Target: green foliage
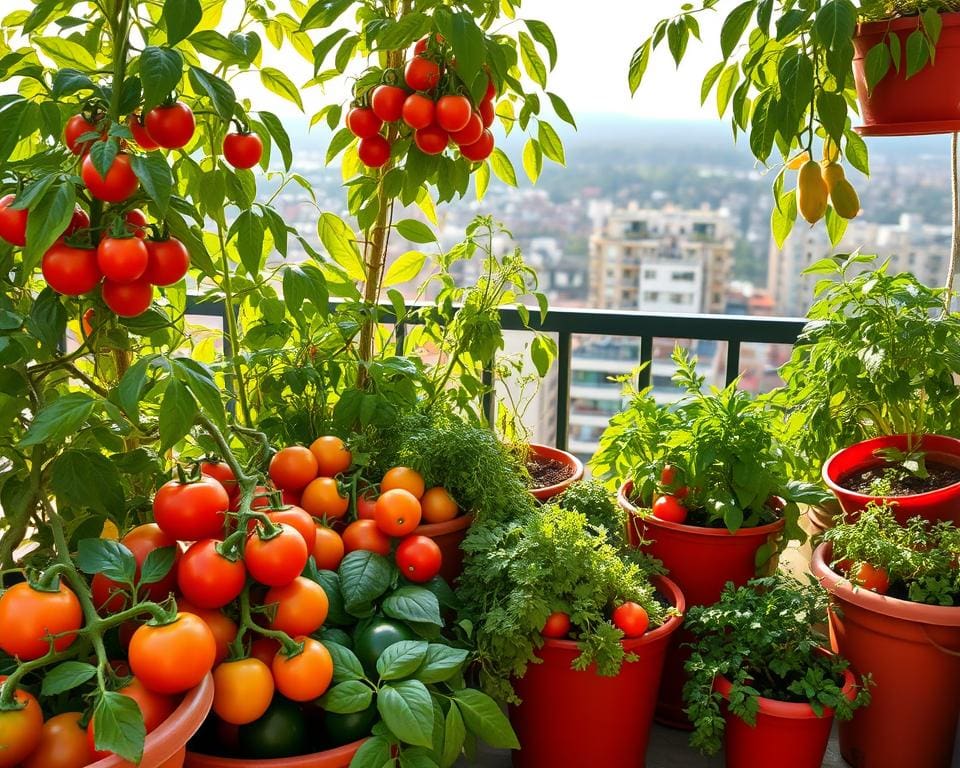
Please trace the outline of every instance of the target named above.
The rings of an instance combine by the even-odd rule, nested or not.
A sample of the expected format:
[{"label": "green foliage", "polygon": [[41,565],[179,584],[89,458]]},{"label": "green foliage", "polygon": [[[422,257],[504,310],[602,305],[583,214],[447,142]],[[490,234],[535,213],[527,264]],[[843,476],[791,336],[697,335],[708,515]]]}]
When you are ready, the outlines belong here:
[{"label": "green foliage", "polygon": [[583,513],[550,504],[528,511],[507,524],[495,525],[474,525],[462,547],[469,555],[458,593],[463,605],[461,615],[471,622],[475,632],[476,654],[482,686],[499,700],[516,701],[510,679],[521,676],[529,663],[537,663],[536,650],[543,645],[541,630],[548,616],[556,610],[568,613],[581,652],[572,665],[577,669],[585,669],[593,662],[601,675],[616,675],[622,662],[631,658],[620,644],[624,634],[609,621],[612,609],[621,602],[635,600],[647,610],[653,627],[663,623],[668,612],[658,600],[647,577],[658,570],[655,563],[633,559],[612,543],[605,527],[592,524]]},{"label": "green foliage", "polygon": [[576,512],[583,515],[591,526],[605,529],[607,540],[617,548],[626,548],[626,515],[607,488],[597,480],[589,480],[571,484],[567,489],[554,499],[554,503],[566,510]]},{"label": "green foliage", "polygon": [[874,268],[874,257],[856,253],[818,261],[805,272],[823,277],[815,289],[816,300],[808,312],[808,321],[789,359],[780,372],[786,384],[769,395],[772,405],[782,411],[782,438],[790,447],[795,474],[812,480],[819,477],[821,465],[837,449],[864,439],[885,434],[952,433],[960,422],[960,394],[953,379],[960,370],[960,316],[942,311],[947,298],[945,290],[927,287],[910,273],[890,274],[887,261]]},{"label": "green foliage", "polygon": [[863,678],[850,700],[842,692],[844,671],[848,665],[844,659],[821,652],[829,641],[813,628],[827,621],[827,594],[814,580],[804,585],[785,575],[752,580],[747,586],[737,588],[729,582],[717,603],[711,606],[694,606],[688,609],[684,626],[695,635],[691,655],[685,666],[690,678],[684,686],[684,698],[694,730],[689,739],[692,745],[709,754],[717,752],[722,744],[725,721],[722,713],[724,697],[713,688],[715,677],[725,677],[732,685],[727,704],[730,712],[752,726],[756,721],[760,697],[783,701],[808,703],[819,716],[827,708],[833,708],[838,719],[849,719],[856,709],[869,703],[868,678]]},{"label": "green foliage", "polygon": [[904,526],[898,524],[891,507],[870,504],[852,524],[840,518],[823,538],[833,543],[833,565],[843,564],[844,571],[856,572],[863,563],[885,570],[891,584],[889,595],[916,602],[937,605],[960,605],[960,570],[956,567],[960,556],[960,529],[950,521],[929,522],[920,517],[910,518]]}]

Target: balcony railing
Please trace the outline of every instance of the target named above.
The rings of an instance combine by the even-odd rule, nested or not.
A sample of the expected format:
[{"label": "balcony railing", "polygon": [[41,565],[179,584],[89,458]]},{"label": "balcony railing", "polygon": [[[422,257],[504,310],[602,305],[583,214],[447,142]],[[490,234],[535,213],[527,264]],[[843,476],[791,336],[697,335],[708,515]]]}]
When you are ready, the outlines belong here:
[{"label": "balcony railing", "polygon": [[[740,373],[741,346],[746,343],[794,344],[806,322],[801,318],[792,318],[705,314],[662,314],[645,312],[587,309],[551,308],[542,324],[538,309],[530,308],[530,323],[533,329],[557,335],[558,345],[556,447],[567,448],[570,408],[572,341],[574,335],[610,336],[639,339],[640,363],[652,363],[655,338],[701,340],[726,342],[725,383],[731,383]],[[224,306],[221,302],[202,301],[196,297],[188,297],[187,314],[220,318],[225,328]],[[516,308],[502,308],[500,312],[503,329],[509,331],[527,331]],[[392,308],[384,304],[381,317],[384,324],[393,324],[395,317]],[[650,364],[640,372],[638,387],[643,388],[650,384]],[[491,393],[484,402],[486,413],[493,415],[494,399]],[[402,326],[396,334],[401,343],[405,335]],[[229,353],[229,340],[224,337],[224,349]],[[488,384],[492,384],[492,373],[488,372]]]}]

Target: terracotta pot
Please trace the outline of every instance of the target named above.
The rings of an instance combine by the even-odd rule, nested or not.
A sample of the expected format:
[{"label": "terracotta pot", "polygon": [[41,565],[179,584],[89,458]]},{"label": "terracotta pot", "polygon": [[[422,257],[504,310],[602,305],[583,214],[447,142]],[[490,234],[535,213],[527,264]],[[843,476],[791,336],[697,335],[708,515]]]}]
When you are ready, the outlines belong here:
[{"label": "terracotta pot", "polygon": [[[840,450],[825,462],[822,472],[823,479],[830,490],[837,498],[845,514],[854,517],[871,502],[889,502],[898,521],[902,524],[910,517],[921,516],[928,520],[948,519],[960,525],[960,482],[929,492],[897,497],[881,497],[858,493],[840,486],[841,479],[850,473],[882,465],[886,462],[876,456],[876,451],[886,448],[895,448],[902,451],[907,450],[911,437],[904,434],[880,437],[860,442]],[[912,439],[914,443],[919,440],[921,450],[931,459],[944,464],[960,467],[960,440],[942,435],[924,435]]]},{"label": "terracotta pot", "polygon": [[[861,134],[870,136],[945,133],[960,130],[960,79],[955,75],[960,69],[960,13],[942,13],[941,17],[943,24],[936,50],[935,60],[908,79],[906,61],[907,37],[918,28],[919,20],[916,16],[860,24],[853,41],[855,49],[854,74],[863,126],[857,129]],[[898,73],[892,65],[884,78],[876,84],[872,93],[868,92],[866,77],[866,58],[871,48],[894,33],[899,39],[902,59]]]},{"label": "terracotta pot", "polygon": [[[729,581],[740,587],[757,575],[755,556],[762,545],[781,534],[785,524],[783,520],[753,528],[742,528],[732,535],[726,528],[707,528],[664,521],[651,516],[643,516],[629,500],[632,483],[627,481],[621,488],[618,495],[619,504],[627,512],[630,543],[662,561],[670,576],[680,586],[688,605],[710,605],[718,601],[724,585]],[[690,729],[690,723],[683,709],[682,689],[687,677],[683,668],[691,650],[684,646],[694,638],[682,629],[673,636],[668,652],[659,694],[657,720],[670,726]]]},{"label": "terracotta pot", "polygon": [[[768,768],[772,765],[782,768],[820,768],[825,754],[834,718],[833,708],[824,708],[821,715],[817,715],[810,704],[787,702],[759,696],[759,707],[754,727],[750,725],[724,707],[725,728],[724,747],[726,768]],[[848,668],[844,673],[843,693],[851,702],[856,694],[856,680]],[[726,699],[732,687],[727,679],[718,676],[713,687]]]},{"label": "terracotta pot", "polygon": [[561,493],[572,484],[582,479],[584,472],[584,465],[577,457],[572,454],[550,446],[535,444],[530,444],[530,450],[534,455],[555,460],[565,464],[573,468],[573,474],[567,479],[561,482],[547,487],[530,489],[532,494],[538,501],[546,501]]},{"label": "terracotta pot", "polygon": [[[514,688],[523,703],[511,707],[510,715],[522,749],[513,753],[513,764],[519,768],[544,768],[548,766],[594,766],[606,768],[636,768],[644,765],[656,694],[668,642],[680,625],[682,617],[672,616],[661,626],[638,638],[622,640],[625,651],[638,655],[636,661],[624,663],[616,676],[600,676],[593,665],[582,671],[572,670],[571,663],[580,653],[577,642],[567,640],[546,639],[537,654],[543,663],[529,665],[523,678],[515,681]],[[654,578],[657,589],[681,612],[685,610],[684,596],[676,584],[666,578]]]},{"label": "terracotta pot", "polygon": [[831,595],[830,631],[833,648],[849,661],[858,674],[870,674],[873,680],[871,705],[856,712],[852,721],[840,723],[840,749],[845,760],[857,768],[946,768],[951,764],[960,712],[960,607],[926,605],[900,600],[853,587],[848,580],[828,567],[832,557],[832,543],[825,543],[816,549],[812,564],[813,573]]},{"label": "terracotta pot", "polygon": [[[180,704],[165,721],[147,736],[144,749],[144,754],[138,768],[181,768],[184,764],[187,742],[197,732],[209,713],[213,702],[214,688],[212,675],[208,674],[200,684],[186,694]],[[133,764],[117,756],[112,756],[90,764],[87,768],[133,768]]]},{"label": "terracotta pot", "polygon": [[442,555],[440,574],[452,586],[462,573],[464,554],[460,546],[473,519],[473,515],[461,515],[451,520],[440,523],[420,525],[414,530],[414,534],[426,536],[433,539],[440,548]]},{"label": "terracotta pot", "polygon": [[347,768],[356,753],[366,739],[362,739],[346,745],[329,750],[296,757],[254,760],[245,758],[228,758],[204,755],[191,752],[187,756],[184,768]]}]

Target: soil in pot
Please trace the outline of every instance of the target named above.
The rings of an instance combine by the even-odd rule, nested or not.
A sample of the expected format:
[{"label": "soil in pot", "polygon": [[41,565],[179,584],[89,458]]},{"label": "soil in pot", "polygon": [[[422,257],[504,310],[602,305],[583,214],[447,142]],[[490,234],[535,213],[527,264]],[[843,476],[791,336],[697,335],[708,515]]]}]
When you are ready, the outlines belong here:
[{"label": "soil in pot", "polygon": [[841,476],[838,483],[848,490],[867,495],[876,495],[876,488],[881,483],[883,487],[883,495],[904,496],[934,491],[960,482],[960,467],[953,466],[935,461],[926,461],[927,477],[922,478],[890,466],[883,464],[854,471]]},{"label": "soil in pot", "polygon": [[575,473],[575,467],[549,457],[532,454],[526,462],[526,469],[530,476],[529,487],[536,489],[544,488],[561,483],[573,477]]}]

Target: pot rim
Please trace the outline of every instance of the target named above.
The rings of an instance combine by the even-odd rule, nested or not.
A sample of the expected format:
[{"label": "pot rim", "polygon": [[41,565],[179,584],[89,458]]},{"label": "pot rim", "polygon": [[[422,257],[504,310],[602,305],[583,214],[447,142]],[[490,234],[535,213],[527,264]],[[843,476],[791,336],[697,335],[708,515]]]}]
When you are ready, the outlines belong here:
[{"label": "pot rim", "polygon": [[[150,756],[160,761],[156,764],[161,764],[172,757],[185,746],[188,740],[201,726],[212,706],[214,693],[214,688],[212,674],[208,672],[202,681],[187,693],[171,715],[164,720],[157,728],[147,735],[144,750],[144,757],[148,756],[148,750],[155,749],[157,754]],[[118,768],[131,764],[116,754],[88,764],[87,768]],[[187,738],[182,737],[186,732]]]},{"label": "pot rim", "polygon": [[[810,704],[805,702],[790,702],[758,696],[758,713],[785,719],[811,719],[832,718],[835,710],[831,707],[824,707],[822,715],[817,715]],[[844,682],[841,690],[844,696],[851,702],[856,696],[856,680],[849,666],[843,672]],[[731,681],[719,674],[714,680],[714,689],[726,699],[732,687]],[[838,655],[827,649],[822,647],[817,650],[823,655],[833,657]]]},{"label": "pot rim", "polygon": [[[900,438],[917,437],[903,434],[896,434],[877,437],[857,442],[838,450],[824,462],[821,472],[822,480],[836,496],[842,495],[857,503],[865,504],[876,499],[886,499],[893,501],[898,499],[924,501],[931,500],[937,495],[960,489],[960,481],[943,487],[921,493],[896,496],[876,496],[860,493],[844,487],[832,478],[830,470],[837,459],[848,451],[855,449],[865,449],[870,446],[883,447]],[[945,447],[951,447],[956,456],[960,458],[960,439],[932,433],[919,435],[921,447],[926,440],[935,439]],[[949,451],[933,450],[932,452],[945,453]],[[960,13],[957,12],[958,22],[960,22]]]},{"label": "pot rim", "polygon": [[463,514],[444,522],[436,523],[428,523],[418,526],[412,533],[432,538],[464,529],[470,526],[473,521],[473,513],[469,514]]},{"label": "pot rim", "polygon": [[582,479],[584,472],[584,466],[582,461],[570,452],[543,444],[530,443],[529,448],[536,455],[560,461],[574,468],[574,473],[568,478],[558,483],[546,487],[531,488],[530,492],[538,499],[545,500],[557,494],[571,484]]},{"label": "pot rim", "polygon": [[[918,24],[918,16],[897,16],[892,18],[872,21],[858,22],[856,31],[854,35],[854,39],[871,35],[885,33],[889,31],[905,31],[915,29]],[[960,25],[960,12],[943,12],[938,14],[942,18],[944,28]]]},{"label": "pot rim", "polygon": [[953,628],[960,628],[960,606],[942,606],[919,603],[903,600],[856,587],[847,579],[834,571],[828,564],[832,554],[832,542],[824,542],[815,549],[811,561],[811,570],[822,586],[832,595],[861,609],[903,621]]},{"label": "pot rim", "polygon": [[662,520],[651,515],[642,515],[639,508],[629,500],[628,495],[633,486],[632,480],[628,480],[622,483],[618,491],[618,501],[623,509],[641,518],[645,524],[692,535],[719,537],[731,537],[768,536],[781,530],[785,527],[785,520],[782,516],[775,522],[752,527],[743,527],[732,533],[726,528],[709,528]]},{"label": "pot rim", "polygon": [[[686,600],[681,590],[677,584],[666,576],[652,576],[651,581],[660,593],[669,599],[680,615],[672,615],[660,626],[637,638],[626,638],[621,641],[625,651],[631,652],[644,645],[654,642],[678,629],[683,620],[686,607]],[[574,640],[545,638],[541,649],[549,648],[559,650],[580,652],[579,643]]]},{"label": "pot rim", "polygon": [[283,766],[283,768],[314,768],[319,756],[325,756],[332,759],[351,757],[369,737],[358,740],[329,750],[285,758],[278,758],[255,760],[247,758],[236,758],[212,756],[197,752],[188,753],[204,759],[215,760],[217,766],[248,768],[252,766]]}]

